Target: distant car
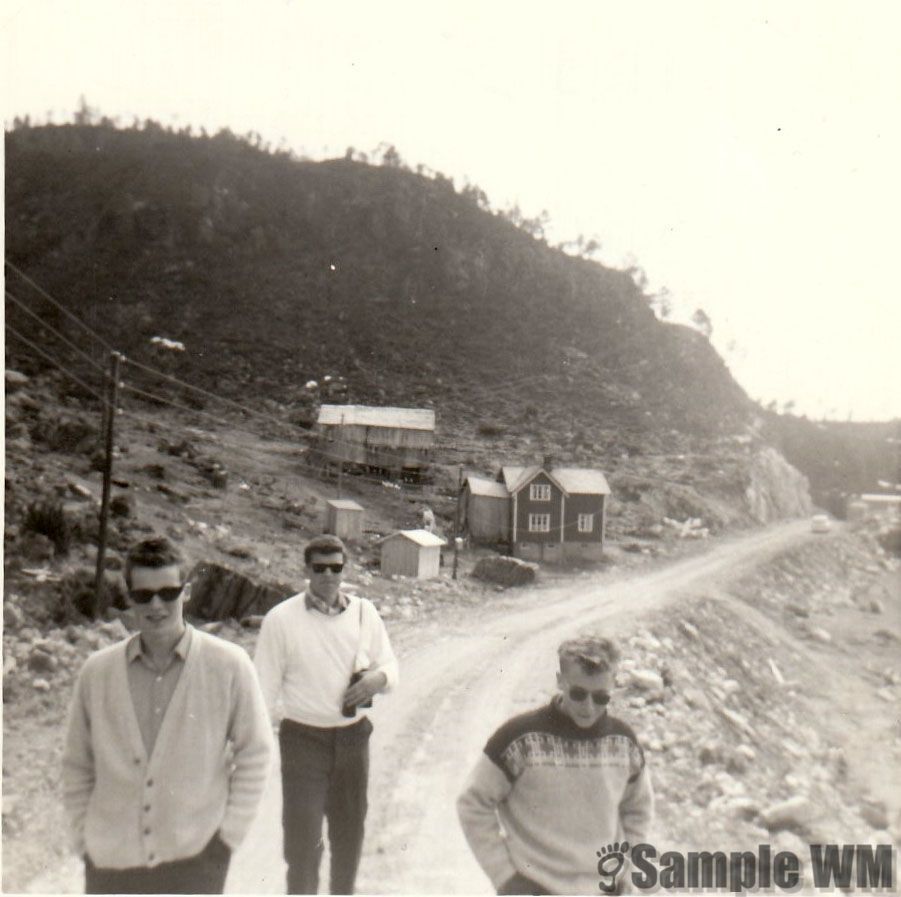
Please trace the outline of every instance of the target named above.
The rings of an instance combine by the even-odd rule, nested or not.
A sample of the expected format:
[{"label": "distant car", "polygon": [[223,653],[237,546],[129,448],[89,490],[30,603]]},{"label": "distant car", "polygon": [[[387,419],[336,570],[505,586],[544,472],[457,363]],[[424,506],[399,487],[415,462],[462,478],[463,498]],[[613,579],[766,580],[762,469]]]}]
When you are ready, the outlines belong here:
[{"label": "distant car", "polygon": [[831,531],[831,522],[829,518],[826,514],[815,514],[811,520],[811,531],[814,533],[827,533]]}]

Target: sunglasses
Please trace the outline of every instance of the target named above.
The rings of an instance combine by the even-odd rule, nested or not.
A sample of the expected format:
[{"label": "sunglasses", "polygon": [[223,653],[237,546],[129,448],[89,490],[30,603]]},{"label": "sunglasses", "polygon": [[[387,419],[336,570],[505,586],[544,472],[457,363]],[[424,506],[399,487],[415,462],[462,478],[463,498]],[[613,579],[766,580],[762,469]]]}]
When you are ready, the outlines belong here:
[{"label": "sunglasses", "polygon": [[128,593],[131,600],[137,604],[147,604],[151,602],[155,595],[159,595],[162,601],[167,602],[173,602],[180,596],[184,589],[185,584],[175,587],[171,587],[156,589],[130,589]]},{"label": "sunglasses", "polygon": [[344,563],[319,563],[313,562],[311,564],[311,568],[314,573],[321,574],[329,571],[335,574],[340,574],[344,568]]},{"label": "sunglasses", "polygon": [[590,696],[593,703],[597,706],[605,706],[610,703],[611,697],[610,693],[602,690],[590,692],[584,688],[579,686],[570,686],[568,690],[568,695],[571,700],[578,703],[584,702]]}]

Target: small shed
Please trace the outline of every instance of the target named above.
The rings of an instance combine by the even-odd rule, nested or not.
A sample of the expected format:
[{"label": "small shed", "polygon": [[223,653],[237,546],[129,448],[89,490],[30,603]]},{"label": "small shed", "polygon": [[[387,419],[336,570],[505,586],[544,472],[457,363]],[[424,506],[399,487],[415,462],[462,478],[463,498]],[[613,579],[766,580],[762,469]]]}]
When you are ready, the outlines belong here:
[{"label": "small shed", "polygon": [[325,522],[323,532],[333,534],[346,541],[356,541],[362,539],[363,525],[363,508],[356,501],[341,499],[326,500]]},{"label": "small shed", "polygon": [[423,579],[432,578],[439,575],[441,547],[445,545],[445,540],[434,534],[421,529],[399,531],[384,538],[381,543],[381,572],[385,575],[400,575]]}]

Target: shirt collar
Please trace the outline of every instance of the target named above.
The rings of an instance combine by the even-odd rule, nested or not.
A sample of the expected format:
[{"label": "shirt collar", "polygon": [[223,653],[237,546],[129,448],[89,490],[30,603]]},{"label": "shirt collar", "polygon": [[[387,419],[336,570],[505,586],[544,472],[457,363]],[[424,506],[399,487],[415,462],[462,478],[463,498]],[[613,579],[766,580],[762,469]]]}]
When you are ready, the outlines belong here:
[{"label": "shirt collar", "polygon": [[329,616],[337,615],[341,613],[348,607],[349,599],[344,593],[339,591],[337,600],[334,605],[330,605],[314,594],[308,588],[304,595],[304,599],[305,607],[310,611],[315,610]]},{"label": "shirt collar", "polygon": [[[186,659],[191,643],[191,635],[193,627],[186,624],[185,631],[173,649],[173,654],[183,661]],[[140,633],[136,633],[128,642],[126,646],[126,658],[130,663],[144,656],[144,650],[141,642]]]}]

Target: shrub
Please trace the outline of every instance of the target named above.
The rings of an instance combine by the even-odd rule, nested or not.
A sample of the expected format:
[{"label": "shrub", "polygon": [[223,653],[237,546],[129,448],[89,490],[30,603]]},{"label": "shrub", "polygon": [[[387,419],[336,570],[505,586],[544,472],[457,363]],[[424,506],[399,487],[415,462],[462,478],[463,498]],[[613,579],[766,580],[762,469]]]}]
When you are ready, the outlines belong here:
[{"label": "shrub", "polygon": [[505,432],[502,425],[492,422],[483,422],[478,425],[477,432],[482,436],[492,437],[501,435]]},{"label": "shrub", "polygon": [[41,501],[29,505],[22,524],[23,531],[36,533],[46,536],[53,544],[57,555],[66,555],[71,547],[72,537],[72,529],[61,504],[53,501]]}]

